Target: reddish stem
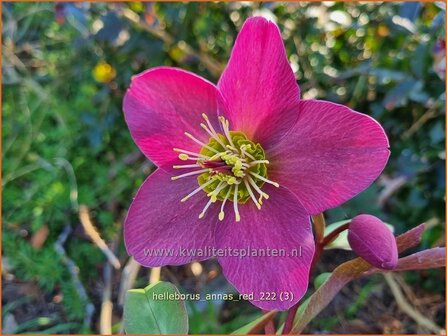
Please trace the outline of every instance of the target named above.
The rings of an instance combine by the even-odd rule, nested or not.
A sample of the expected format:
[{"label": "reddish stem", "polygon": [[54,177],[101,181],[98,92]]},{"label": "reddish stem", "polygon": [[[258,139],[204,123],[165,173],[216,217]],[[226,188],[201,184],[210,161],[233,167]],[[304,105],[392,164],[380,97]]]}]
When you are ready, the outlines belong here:
[{"label": "reddish stem", "polygon": [[[264,330],[266,335],[271,334],[275,334],[275,325],[273,319],[272,319],[268,321],[264,327]],[[263,314],[267,314],[270,312],[267,310],[262,310]]]},{"label": "reddish stem", "polygon": [[297,311],[299,307],[300,302],[299,302],[293,306],[288,312],[284,326],[282,334],[284,335],[289,334],[293,326],[293,321]]},{"label": "reddish stem", "polygon": [[326,236],[321,243],[322,248],[323,248],[330,243],[342,232],[349,228],[350,222],[347,223],[342,225]]},{"label": "reddish stem", "polygon": [[276,334],[275,329],[275,327],[273,319],[269,321],[268,321],[264,328],[265,334],[268,335],[274,335]]},{"label": "reddish stem", "polygon": [[[340,233],[349,228],[350,222],[339,227],[325,237],[321,242],[315,241],[315,246],[316,246],[310,269],[309,276],[311,275],[316,266],[316,265],[320,258],[322,252],[325,246],[332,242]],[[301,301],[300,301],[291,308],[288,312],[284,326],[283,330],[283,334],[289,334],[293,327],[293,322]]]}]

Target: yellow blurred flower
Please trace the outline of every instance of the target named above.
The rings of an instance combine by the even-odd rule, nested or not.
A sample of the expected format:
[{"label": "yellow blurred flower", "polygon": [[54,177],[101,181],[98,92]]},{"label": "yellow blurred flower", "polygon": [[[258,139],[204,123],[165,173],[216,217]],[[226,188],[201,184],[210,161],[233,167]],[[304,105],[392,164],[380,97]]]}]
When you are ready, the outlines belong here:
[{"label": "yellow blurred flower", "polygon": [[346,30],[344,28],[340,27],[337,28],[332,31],[332,35],[337,38],[338,37],[339,37],[344,34]]},{"label": "yellow blurred flower", "polygon": [[381,23],[381,25],[380,23],[377,30],[377,34],[381,37],[385,37],[388,36],[390,32],[387,26],[386,25]]},{"label": "yellow blurred flower", "polygon": [[94,78],[97,82],[104,83],[108,83],[114,79],[116,75],[116,72],[114,68],[109,64],[104,62],[99,62],[94,68],[92,72],[92,74]]},{"label": "yellow blurred flower", "polygon": [[137,2],[131,1],[133,2],[129,2],[129,8],[134,11],[138,13],[143,12],[145,8],[144,9],[144,4],[141,2]]},{"label": "yellow blurred flower", "polygon": [[182,62],[185,56],[185,53],[179,45],[177,45],[173,47],[168,51],[169,56],[177,62]]}]

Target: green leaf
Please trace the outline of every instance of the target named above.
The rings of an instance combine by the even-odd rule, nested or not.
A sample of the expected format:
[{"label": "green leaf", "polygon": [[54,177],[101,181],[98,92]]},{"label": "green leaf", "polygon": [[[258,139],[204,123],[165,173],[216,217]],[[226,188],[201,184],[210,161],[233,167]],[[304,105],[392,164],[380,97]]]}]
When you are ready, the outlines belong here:
[{"label": "green leaf", "polygon": [[249,334],[260,332],[261,329],[275,316],[277,312],[275,311],[270,311],[255,320],[244,326],[231,333],[232,334]]},{"label": "green leaf", "polygon": [[[351,250],[351,248],[348,242],[347,235],[348,237],[348,231],[346,230],[342,232],[332,241],[332,242],[325,246],[325,249],[338,249]],[[341,226],[351,221],[351,219],[347,219],[349,220],[345,220],[337,222],[331,224],[326,227],[325,236],[327,236],[336,229]],[[394,233],[394,226],[393,226],[389,224],[385,223],[392,232]]]},{"label": "green leaf", "polygon": [[188,317],[185,304],[179,297],[180,294],[178,290],[173,284],[166,282],[159,282],[142,289],[133,289],[128,291],[125,302],[124,309],[124,328],[127,334],[186,334],[188,331]]},{"label": "green leaf", "polygon": [[314,280],[314,285],[315,289],[317,289],[328,279],[331,274],[331,272],[326,272],[319,274]]}]

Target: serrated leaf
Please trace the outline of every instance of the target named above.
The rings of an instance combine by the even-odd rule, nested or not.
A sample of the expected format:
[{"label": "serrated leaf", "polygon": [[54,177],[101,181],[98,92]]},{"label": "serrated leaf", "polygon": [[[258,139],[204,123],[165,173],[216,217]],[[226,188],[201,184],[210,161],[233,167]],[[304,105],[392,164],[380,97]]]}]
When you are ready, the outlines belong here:
[{"label": "serrated leaf", "polygon": [[133,289],[128,291],[125,302],[124,309],[124,328],[127,334],[186,334],[188,331],[188,317],[184,301],[175,299],[179,294],[178,290],[173,284],[166,282],[159,282],[142,289]]}]

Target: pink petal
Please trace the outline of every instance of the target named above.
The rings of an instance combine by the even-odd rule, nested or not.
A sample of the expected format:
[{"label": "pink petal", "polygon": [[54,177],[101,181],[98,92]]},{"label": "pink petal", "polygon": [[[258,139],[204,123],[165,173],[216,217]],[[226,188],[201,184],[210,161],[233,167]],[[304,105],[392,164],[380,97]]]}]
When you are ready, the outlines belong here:
[{"label": "pink petal", "polygon": [[339,205],[350,199],[365,189],[380,175],[386,164],[390,153],[387,137],[379,123],[370,117],[352,110],[344,106],[324,101],[309,100],[300,102],[299,111],[300,116],[298,121],[290,132],[271,150],[267,154],[267,158],[271,163],[269,167],[269,178],[293,192],[310,214],[316,214]]},{"label": "pink petal", "polygon": [[370,215],[363,214],[353,218],[350,224],[348,232],[348,241],[354,252],[373,266],[383,269],[392,269],[396,267],[398,259],[398,252],[395,237],[389,228],[377,217]]},{"label": "pink petal", "polygon": [[309,218],[294,196],[284,188],[277,189],[266,186],[265,190],[270,196],[259,211],[252,203],[239,206],[241,222],[235,222],[233,212],[228,209],[223,221],[217,224],[215,237],[217,249],[237,251],[243,254],[242,249],[249,249],[258,253],[276,250],[278,254],[285,253],[281,256],[256,256],[252,253],[247,253],[245,257],[230,255],[218,256],[218,260],[222,267],[224,275],[236,288],[240,293],[247,294],[253,293],[254,297],[251,302],[259,308],[267,310],[285,310],[289,308],[301,299],[307,290],[309,278],[309,271],[314,251],[314,242]]},{"label": "pink petal", "polygon": [[230,125],[232,129],[244,132],[249,138],[260,143],[267,148],[284,134],[297,121],[297,103],[300,97],[300,92],[292,70],[288,62],[283,42],[278,27],[273,23],[261,17],[254,17],[247,20],[240,31],[233,48],[229,62],[219,81],[218,86],[227,103]]},{"label": "pink petal", "polygon": [[[169,174],[159,169],[147,178],[140,188],[130,208],[124,224],[124,237],[128,254],[133,256],[137,262],[148,267],[185,264],[193,260],[203,260],[210,257],[197,255],[199,248],[203,251],[214,246],[213,234],[218,214],[219,207],[211,206],[203,218],[199,220],[198,216],[209,199],[204,192],[200,192],[185,202],[179,201],[198,186],[196,177],[172,181]],[[196,256],[186,255],[185,249],[195,249]],[[158,257],[153,253],[159,253]]]},{"label": "pink petal", "polygon": [[218,127],[217,117],[220,95],[216,87],[211,83],[196,75],[180,69],[165,67],[157,67],[133,77],[130,87],[125,96],[123,106],[125,118],[133,138],[140,149],[146,156],[158,166],[164,169],[170,170],[173,164],[179,163],[178,154],[172,150],[175,147],[195,152],[199,152],[202,147],[185,136],[184,132],[189,132],[202,141],[207,142],[209,137],[199,125],[204,122],[201,113],[207,114],[213,124]]}]

